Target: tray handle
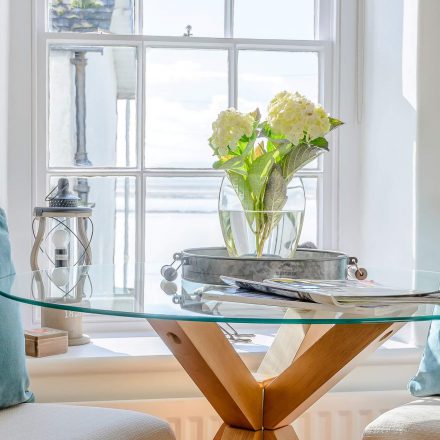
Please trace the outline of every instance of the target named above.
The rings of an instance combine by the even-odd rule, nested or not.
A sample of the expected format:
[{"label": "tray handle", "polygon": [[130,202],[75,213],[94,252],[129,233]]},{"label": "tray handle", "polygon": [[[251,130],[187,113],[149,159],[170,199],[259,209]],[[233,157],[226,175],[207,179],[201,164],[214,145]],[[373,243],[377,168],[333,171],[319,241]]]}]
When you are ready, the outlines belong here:
[{"label": "tray handle", "polygon": [[348,260],[348,269],[347,267],[348,278],[351,279],[364,280],[366,279],[368,275],[368,271],[364,268],[358,266],[358,258],[356,257],[349,257]]}]

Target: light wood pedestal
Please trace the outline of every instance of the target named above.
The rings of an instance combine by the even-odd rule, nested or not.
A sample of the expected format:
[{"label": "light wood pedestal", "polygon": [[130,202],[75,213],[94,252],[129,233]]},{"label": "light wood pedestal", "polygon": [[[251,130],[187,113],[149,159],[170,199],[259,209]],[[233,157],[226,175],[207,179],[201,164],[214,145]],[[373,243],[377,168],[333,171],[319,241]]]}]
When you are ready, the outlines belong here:
[{"label": "light wood pedestal", "polygon": [[[286,325],[282,325],[279,332],[260,369],[264,377],[257,379],[248,369],[216,323],[160,320],[150,319],[149,322],[224,421],[214,440],[299,440],[290,424],[300,416],[315,402],[347,374],[364,358],[405,324],[395,323]],[[283,370],[270,377],[271,366],[278,366],[274,359],[276,352],[282,355]],[[299,343],[297,337],[303,335]]]}]

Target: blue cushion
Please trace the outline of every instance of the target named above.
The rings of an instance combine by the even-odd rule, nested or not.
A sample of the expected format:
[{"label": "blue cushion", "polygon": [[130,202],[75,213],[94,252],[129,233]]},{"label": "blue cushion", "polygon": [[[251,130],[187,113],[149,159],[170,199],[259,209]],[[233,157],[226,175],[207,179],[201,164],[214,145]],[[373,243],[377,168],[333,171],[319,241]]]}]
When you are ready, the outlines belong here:
[{"label": "blue cushion", "polygon": [[[24,338],[20,315],[19,304],[13,301],[0,296],[0,409],[12,406],[21,403],[33,400],[33,395],[28,390],[29,381],[27,373],[25,361]],[[5,215],[4,211],[0,207],[0,278],[10,275],[14,273],[14,267],[11,258],[9,237]],[[1,284],[5,285],[8,278]]]},{"label": "blue cushion", "polygon": [[[436,395],[440,395],[440,321],[432,321],[423,355],[417,374],[410,382],[408,387],[411,394],[417,397],[424,397]],[[434,310],[434,314],[440,314],[440,307],[436,306]]]}]

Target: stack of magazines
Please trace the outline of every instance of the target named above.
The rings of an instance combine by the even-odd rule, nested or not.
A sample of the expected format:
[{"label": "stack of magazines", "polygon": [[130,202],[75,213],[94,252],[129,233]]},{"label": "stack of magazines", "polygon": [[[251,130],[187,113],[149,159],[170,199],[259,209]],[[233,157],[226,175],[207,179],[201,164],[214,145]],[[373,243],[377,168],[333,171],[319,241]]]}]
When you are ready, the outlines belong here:
[{"label": "stack of magazines", "polygon": [[400,289],[381,285],[369,280],[362,281],[354,280],[332,280],[328,281],[312,280],[300,280],[285,278],[274,278],[259,282],[223,276],[221,278],[228,287],[216,289],[207,289],[201,297],[206,300],[228,301],[267,305],[274,305],[290,307],[298,307],[303,306],[310,309],[319,309],[318,305],[333,309],[366,309],[395,306],[400,306],[408,304],[440,304],[440,291],[426,292],[408,289]]}]

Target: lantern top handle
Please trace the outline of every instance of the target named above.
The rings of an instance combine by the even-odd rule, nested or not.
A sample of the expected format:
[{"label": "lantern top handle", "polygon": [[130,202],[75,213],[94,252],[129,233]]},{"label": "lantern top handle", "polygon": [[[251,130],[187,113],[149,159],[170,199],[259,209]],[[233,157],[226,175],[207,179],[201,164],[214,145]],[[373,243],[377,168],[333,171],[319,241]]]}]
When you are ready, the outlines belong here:
[{"label": "lantern top handle", "polygon": [[[79,206],[80,198],[71,192],[69,188],[69,180],[66,178],[60,178],[58,181],[57,186],[51,190],[45,198],[45,200],[49,202],[49,207],[60,208],[76,208]],[[55,191],[57,190],[56,194],[53,197],[52,195]]]}]

